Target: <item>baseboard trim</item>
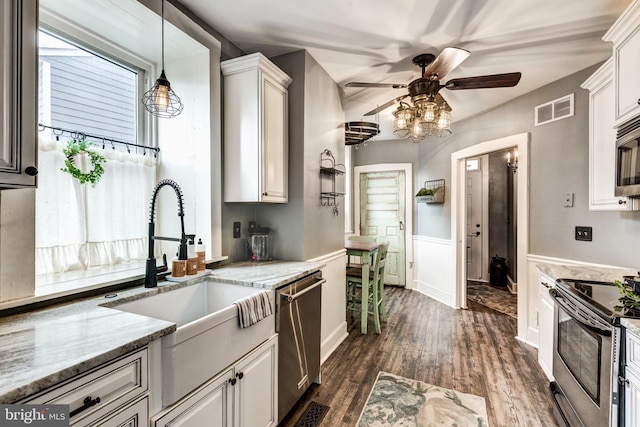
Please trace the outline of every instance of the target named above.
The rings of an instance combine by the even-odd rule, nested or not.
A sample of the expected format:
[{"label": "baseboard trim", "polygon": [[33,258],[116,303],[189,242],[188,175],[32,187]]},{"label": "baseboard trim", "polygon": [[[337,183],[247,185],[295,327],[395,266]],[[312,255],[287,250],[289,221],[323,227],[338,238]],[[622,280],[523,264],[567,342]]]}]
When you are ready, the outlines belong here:
[{"label": "baseboard trim", "polygon": [[513,294],[517,294],[518,292],[518,286],[517,282],[514,282],[510,276],[507,276],[507,287],[510,293]]},{"label": "baseboard trim", "polygon": [[348,337],[347,326],[347,322],[345,321],[328,336],[325,341],[321,343],[321,364],[322,366],[325,362],[344,340]]},{"label": "baseboard trim", "polygon": [[453,296],[449,293],[441,290],[436,287],[423,282],[418,281],[414,281],[415,285],[413,290],[421,293],[442,303],[455,308],[460,308],[452,304]]}]

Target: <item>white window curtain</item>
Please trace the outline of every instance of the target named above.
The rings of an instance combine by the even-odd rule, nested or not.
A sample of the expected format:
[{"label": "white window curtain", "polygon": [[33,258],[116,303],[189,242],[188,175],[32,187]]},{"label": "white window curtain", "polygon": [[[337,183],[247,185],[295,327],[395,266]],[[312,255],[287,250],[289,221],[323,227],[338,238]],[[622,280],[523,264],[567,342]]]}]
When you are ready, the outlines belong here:
[{"label": "white window curtain", "polygon": [[92,148],[106,157],[105,172],[94,188],[90,183],[81,184],[68,173],[63,171],[65,157],[62,151],[66,146],[66,141],[44,140],[39,141],[39,165],[38,188],[36,192],[36,275],[87,269],[146,259],[147,253],[147,229],[149,202],[155,183],[157,160],[152,154],[145,155],[118,151],[108,146],[104,149],[98,146]]}]

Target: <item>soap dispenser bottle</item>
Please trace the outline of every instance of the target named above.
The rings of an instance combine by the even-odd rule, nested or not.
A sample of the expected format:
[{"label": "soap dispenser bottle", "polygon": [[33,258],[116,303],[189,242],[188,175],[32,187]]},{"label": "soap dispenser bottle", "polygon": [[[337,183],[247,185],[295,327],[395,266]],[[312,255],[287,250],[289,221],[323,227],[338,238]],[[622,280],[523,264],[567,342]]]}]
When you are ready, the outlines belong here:
[{"label": "soap dispenser bottle", "polygon": [[195,275],[198,270],[198,261],[196,253],[194,241],[194,237],[191,237],[188,243],[187,256],[187,260],[186,275]]},{"label": "soap dispenser bottle", "polygon": [[196,271],[201,272],[205,271],[206,267],[205,260],[206,248],[202,241],[200,237],[197,244],[195,247],[197,258],[198,266]]},{"label": "soap dispenser bottle", "polygon": [[186,273],[186,266],[187,261],[185,260],[179,260],[178,252],[177,254],[176,252],[176,256],[172,261],[172,267],[171,276],[174,277],[184,277]]}]

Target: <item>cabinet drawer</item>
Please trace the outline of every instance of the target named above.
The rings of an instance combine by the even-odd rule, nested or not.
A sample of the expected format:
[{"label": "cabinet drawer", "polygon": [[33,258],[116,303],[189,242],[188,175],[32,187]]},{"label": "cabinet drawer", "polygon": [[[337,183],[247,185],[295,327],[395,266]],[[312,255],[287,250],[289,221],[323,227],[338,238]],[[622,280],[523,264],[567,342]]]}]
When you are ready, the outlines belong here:
[{"label": "cabinet drawer", "polygon": [[640,372],[640,337],[639,337],[628,330],[626,332],[626,362],[627,366],[632,367],[636,372]]},{"label": "cabinet drawer", "polygon": [[114,414],[104,418],[89,427],[140,427],[147,426],[149,421],[149,398],[145,397],[139,401],[121,410]]},{"label": "cabinet drawer", "polygon": [[[29,398],[22,403],[45,404],[69,404],[70,420],[71,425],[81,420],[86,424],[90,423],[137,396],[145,392],[148,388],[148,351],[147,348],[101,366],[86,374],[72,379],[46,390],[34,398]],[[91,401],[94,405],[85,405],[85,400]]]}]

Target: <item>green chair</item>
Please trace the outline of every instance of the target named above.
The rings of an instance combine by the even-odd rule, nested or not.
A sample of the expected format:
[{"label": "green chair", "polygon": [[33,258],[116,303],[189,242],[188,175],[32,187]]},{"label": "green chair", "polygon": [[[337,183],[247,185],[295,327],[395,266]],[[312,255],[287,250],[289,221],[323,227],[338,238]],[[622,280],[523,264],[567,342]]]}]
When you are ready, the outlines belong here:
[{"label": "green chair", "polygon": [[[381,315],[383,322],[387,322],[386,308],[384,304],[384,280],[386,261],[389,243],[385,242],[380,245],[378,251],[375,253],[373,263],[373,271],[370,271],[369,278],[368,301],[362,301],[362,273],[361,268],[348,268],[346,275],[346,308],[352,315],[356,313],[360,314],[362,310],[367,310],[367,313],[373,315],[376,333],[381,333],[380,320]],[[371,304],[371,310],[368,308]],[[364,329],[366,332],[366,324]]]}]

